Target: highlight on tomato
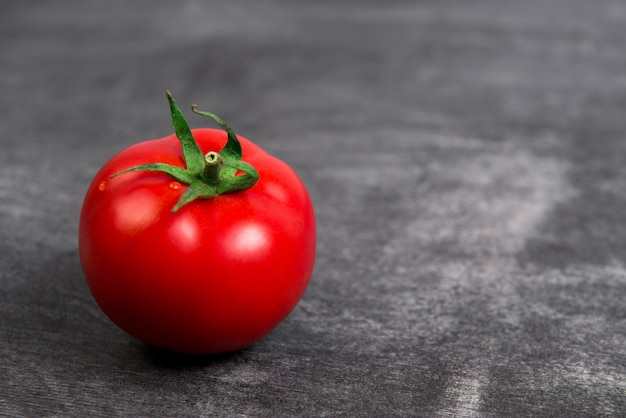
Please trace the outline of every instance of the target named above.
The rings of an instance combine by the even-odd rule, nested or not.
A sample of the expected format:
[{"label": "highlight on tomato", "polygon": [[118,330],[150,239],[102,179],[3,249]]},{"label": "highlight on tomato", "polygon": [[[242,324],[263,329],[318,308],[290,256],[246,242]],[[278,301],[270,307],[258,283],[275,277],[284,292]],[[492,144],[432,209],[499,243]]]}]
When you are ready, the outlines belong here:
[{"label": "highlight on tomato", "polygon": [[313,207],[305,186],[293,169],[246,138],[239,136],[217,115],[191,107],[194,113],[212,118],[222,129],[190,129],[181,111],[168,90],[167,95],[175,133],[163,138],[138,143],[123,150],[106,162],[95,176],[86,193],[79,220],[79,255],[85,278],[97,304],[114,323],[129,334],[147,343],[164,349],[183,353],[206,354],[234,351],[253,344],[274,329],[295,307],[307,287],[314,267],[316,240],[316,227]]}]

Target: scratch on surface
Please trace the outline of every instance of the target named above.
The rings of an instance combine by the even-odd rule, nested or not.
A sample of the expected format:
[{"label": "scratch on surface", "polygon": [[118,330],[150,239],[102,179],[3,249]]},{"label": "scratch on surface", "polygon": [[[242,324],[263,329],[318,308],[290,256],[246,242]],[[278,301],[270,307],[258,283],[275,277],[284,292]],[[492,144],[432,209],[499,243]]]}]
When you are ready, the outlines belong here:
[{"label": "scratch on surface", "polygon": [[466,376],[455,378],[447,388],[442,398],[442,408],[438,411],[437,416],[448,417],[460,417],[458,416],[469,417],[477,416],[480,409],[482,388],[485,386],[486,378],[480,370],[472,376]]}]

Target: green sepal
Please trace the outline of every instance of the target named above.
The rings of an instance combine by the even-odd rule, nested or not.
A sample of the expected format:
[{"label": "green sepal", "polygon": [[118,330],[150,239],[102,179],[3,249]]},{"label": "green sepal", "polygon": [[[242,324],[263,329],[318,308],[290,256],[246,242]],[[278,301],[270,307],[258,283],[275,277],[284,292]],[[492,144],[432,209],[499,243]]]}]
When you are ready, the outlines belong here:
[{"label": "green sepal", "polygon": [[187,168],[192,175],[197,175],[201,174],[204,168],[204,156],[193,136],[186,120],[180,109],[176,104],[169,90],[166,90],[166,93],[170,107],[172,120],[175,132],[177,137],[181,143],[183,155]]},{"label": "green sepal", "polygon": [[191,184],[183,194],[180,198],[175,206],[173,207],[172,212],[175,212],[185,205],[199,198],[203,198],[204,199],[214,197],[218,195],[217,188],[214,186],[210,186],[200,182],[196,182]]},{"label": "green sepal", "polygon": [[[259,174],[251,165],[243,161],[231,160],[225,160],[223,163],[224,166],[234,170],[235,174],[239,170],[244,172],[246,174],[238,175],[232,175],[230,181],[219,183],[217,189],[219,195],[231,191],[244,190],[253,186],[259,180]],[[225,191],[225,186],[229,188]],[[222,173],[225,171],[223,168]]]},{"label": "green sepal", "polygon": [[154,171],[166,173],[182,183],[189,185],[197,181],[196,177],[192,175],[189,171],[182,168],[164,163],[149,163],[136,166],[122,171],[112,175],[112,178],[126,173],[140,171]]},{"label": "green sepal", "polygon": [[[229,125],[217,115],[211,112],[198,110],[196,105],[192,105],[191,110],[196,114],[209,117],[215,121],[227,134],[227,142],[219,152],[221,156],[228,160],[241,160],[242,156],[242,150],[241,145],[235,133]],[[233,175],[237,172],[227,167],[226,172],[231,175]]]}]

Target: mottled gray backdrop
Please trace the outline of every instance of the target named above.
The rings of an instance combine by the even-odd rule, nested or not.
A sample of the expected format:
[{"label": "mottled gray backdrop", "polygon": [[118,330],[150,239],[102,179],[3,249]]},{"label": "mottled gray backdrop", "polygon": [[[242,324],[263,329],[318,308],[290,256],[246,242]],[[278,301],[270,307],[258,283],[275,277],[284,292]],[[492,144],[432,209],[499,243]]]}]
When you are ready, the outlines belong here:
[{"label": "mottled gray backdrop", "polygon": [[[285,1],[2,1],[0,14],[0,415],[25,416],[473,416],[624,416],[626,412],[626,2],[615,0]],[[114,153],[138,141],[166,135],[172,132],[164,91],[168,87],[185,109],[194,102],[221,115],[239,132],[295,167],[312,194],[318,221],[318,257],[311,283],[299,306],[270,336],[241,352],[214,357],[181,357],[154,350],[124,334],[101,313],[88,292],[77,258],[77,221],[85,188],[100,165]],[[207,126],[207,119],[189,116],[192,127]]]}]

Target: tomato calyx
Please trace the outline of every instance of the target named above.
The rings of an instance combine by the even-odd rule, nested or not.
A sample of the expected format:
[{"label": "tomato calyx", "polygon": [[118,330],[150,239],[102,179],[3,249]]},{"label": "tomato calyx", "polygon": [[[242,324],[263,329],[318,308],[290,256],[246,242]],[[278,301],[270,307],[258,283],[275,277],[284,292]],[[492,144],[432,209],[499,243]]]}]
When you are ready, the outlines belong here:
[{"label": "tomato calyx", "polygon": [[256,169],[248,163],[242,160],[242,147],[235,133],[230,126],[214,113],[198,110],[195,104],[191,108],[194,113],[212,118],[227,134],[227,142],[219,152],[211,151],[204,155],[197,144],[182,112],[175,102],[170,92],[165,90],[169,104],[175,133],[181,144],[185,168],[159,162],[143,164],[112,174],[112,178],[126,173],[140,171],[153,171],[165,173],[171,176],[188,187],[171,211],[175,212],[185,205],[197,199],[208,199],[222,194],[245,190],[255,185],[259,179],[259,175]]}]

